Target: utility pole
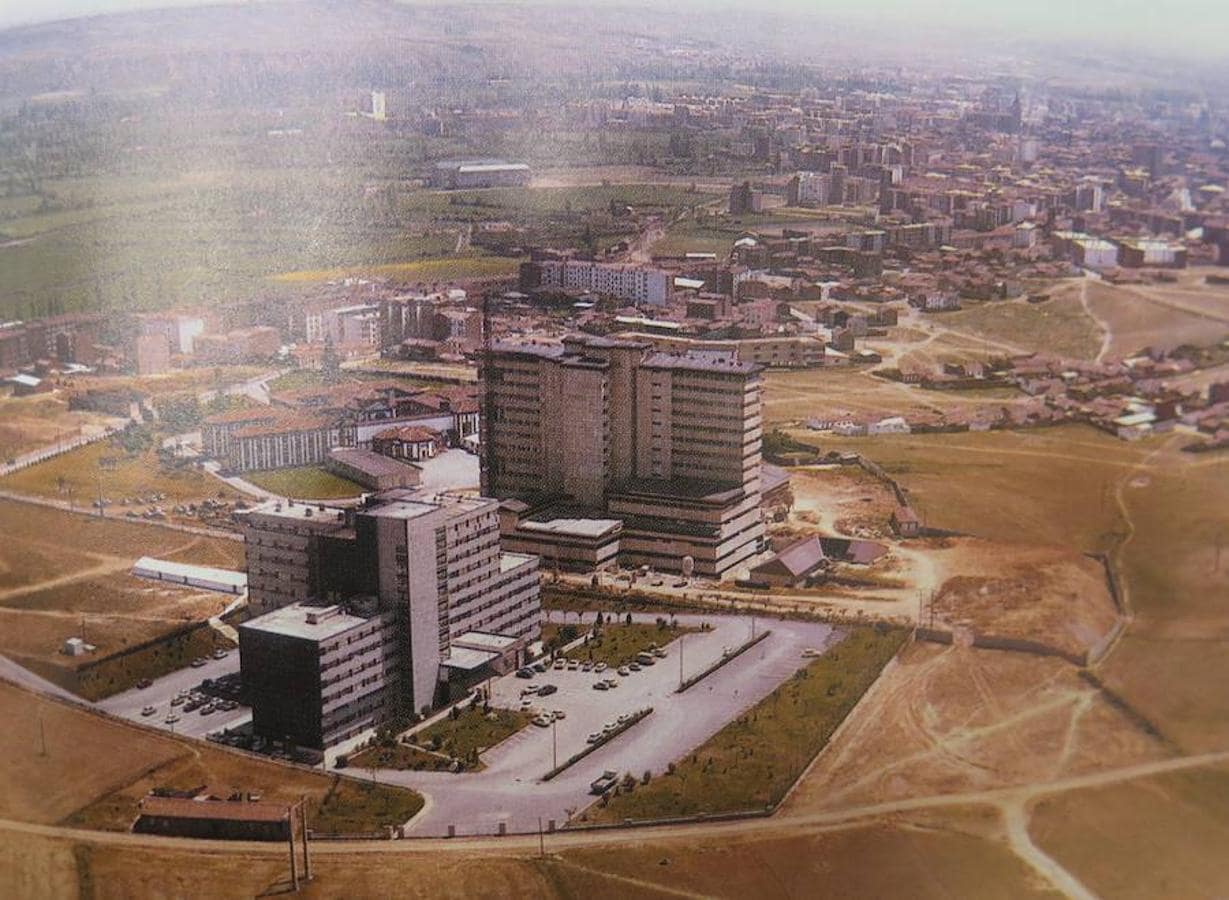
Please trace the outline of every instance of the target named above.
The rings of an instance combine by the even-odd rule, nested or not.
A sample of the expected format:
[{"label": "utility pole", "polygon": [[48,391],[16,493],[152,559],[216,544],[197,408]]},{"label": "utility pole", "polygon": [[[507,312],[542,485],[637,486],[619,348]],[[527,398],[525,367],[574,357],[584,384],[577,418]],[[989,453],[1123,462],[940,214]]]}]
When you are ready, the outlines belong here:
[{"label": "utility pole", "polygon": [[43,717],[40,712],[38,721],[39,723],[39,728],[41,748],[40,755],[44,757],[48,755]]},{"label": "utility pole", "polygon": [[552,731],[552,769],[557,768],[557,720],[553,716],[551,721]]},{"label": "utility pole", "polygon": [[684,681],[683,670],[683,642],[686,634],[681,634],[679,640],[679,685],[681,690]]},{"label": "utility pole", "polygon": [[306,797],[302,796],[299,804],[301,833],[304,874],[304,879],[309,882],[312,878],[308,844],[308,832],[306,808]]},{"label": "utility pole", "polygon": [[541,859],[545,857],[544,844],[544,837],[542,821],[541,817],[539,815],[538,820],[539,846]]},{"label": "utility pole", "polygon": [[292,890],[297,893],[299,889],[299,879],[296,865],[295,850],[294,821],[293,806],[287,806],[288,820],[288,845],[290,869]]}]

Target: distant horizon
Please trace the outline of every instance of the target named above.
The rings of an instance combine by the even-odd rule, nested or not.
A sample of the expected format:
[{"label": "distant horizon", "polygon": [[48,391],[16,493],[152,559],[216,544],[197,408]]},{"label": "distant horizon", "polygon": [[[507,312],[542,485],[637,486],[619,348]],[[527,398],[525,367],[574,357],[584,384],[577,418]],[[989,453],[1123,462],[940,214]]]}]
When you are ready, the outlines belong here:
[{"label": "distant horizon", "polygon": [[[1213,0],[1178,0],[1169,4],[1088,0],[1075,4],[1053,0],[1040,0],[1029,6],[1002,6],[969,0],[867,0],[855,9],[833,3],[822,9],[814,0],[776,0],[756,8],[759,14],[852,24],[872,24],[897,31],[977,35],[988,39],[1015,38],[1031,41],[1088,42],[1090,48],[1117,45],[1120,50],[1144,50],[1161,55],[1195,57],[1229,66],[1229,50],[1224,45],[1224,35],[1229,34],[1229,5]],[[109,15],[211,6],[237,6],[306,0],[39,0],[16,0],[0,7],[0,30],[41,25],[99,15]],[[743,5],[727,0],[715,5],[705,0],[684,0],[667,4],[657,0],[603,0],[576,4],[563,0],[535,0],[529,4],[497,0],[393,0],[398,6],[546,5],[611,8],[680,10],[690,3],[714,12],[732,8],[747,13]]]}]

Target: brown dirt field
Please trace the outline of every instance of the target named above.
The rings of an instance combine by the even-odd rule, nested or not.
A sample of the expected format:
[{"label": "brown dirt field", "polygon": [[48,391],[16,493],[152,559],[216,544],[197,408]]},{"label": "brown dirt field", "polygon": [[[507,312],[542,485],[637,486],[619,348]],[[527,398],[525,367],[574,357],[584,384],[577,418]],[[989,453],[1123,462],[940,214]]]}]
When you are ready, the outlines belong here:
[{"label": "brown dirt field", "polygon": [[91,412],[69,411],[66,396],[60,391],[21,398],[0,398],[0,461],[53,444],[58,440],[67,440],[80,434],[83,429],[102,428],[108,418]]},{"label": "brown dirt field", "polygon": [[1034,806],[1030,831],[1035,841],[1081,880],[1090,889],[1104,897],[1143,898],[1167,897],[1210,898],[1229,895],[1229,816],[1229,769],[1223,766],[1157,776],[1108,787],[1069,792],[1044,799]]},{"label": "brown dirt field", "polygon": [[[150,734],[140,737],[133,730],[66,705],[44,700],[0,681],[0,710],[6,727],[0,730],[0,754],[6,762],[0,770],[0,816],[44,824],[56,823],[98,797],[128,783],[143,772],[180,757],[188,751],[182,744]],[[47,756],[41,756],[40,719],[46,736]]]},{"label": "brown dirt field", "polygon": [[[0,501],[0,531],[6,538],[0,546],[0,651],[22,664],[66,676],[80,663],[93,660],[221,612],[232,598],[225,595],[166,586],[129,575],[132,563],[140,556],[147,555],[227,568],[242,568],[242,542],[196,536],[167,529],[92,518],[26,504]],[[98,647],[98,653],[74,659],[59,654],[64,638],[79,634],[84,616],[87,640]]]},{"label": "brown dirt field", "polygon": [[972,539],[947,540],[947,549],[933,551],[934,562],[948,575],[934,601],[935,624],[969,628],[978,633],[1039,641],[1079,655],[1087,650],[1113,628],[1117,615],[1100,562],[1060,548],[1008,544]]},{"label": "brown dirt field", "polygon": [[1194,282],[1188,279],[1177,285],[1116,285],[1105,283],[1090,283],[1087,288],[1089,309],[1110,328],[1110,355],[1121,356],[1131,355],[1148,346],[1174,347],[1184,343],[1204,345],[1217,341],[1229,334],[1229,288]]},{"label": "brown dirt field", "polygon": [[[997,409],[1010,401],[991,397],[983,398],[972,392],[948,392],[927,390],[876,377],[863,368],[841,367],[785,371],[771,370],[763,375],[763,416],[766,429],[778,423],[801,423],[812,417],[835,416],[885,416],[920,412],[973,413],[980,409]],[[811,434],[809,441],[823,440],[830,445],[824,450],[838,448],[843,439]],[[959,354],[944,355],[955,359]]]},{"label": "brown dirt field", "polygon": [[924,524],[1012,543],[1052,544],[1088,552],[1105,549],[1124,526],[1113,495],[1115,482],[1146,457],[1155,445],[1149,442],[1129,444],[1086,426],[1073,425],[1016,432],[1007,431],[833,439],[824,448],[859,452],[881,465],[905,487]]},{"label": "brown dirt field", "polygon": [[821,756],[812,771],[784,807],[786,813],[803,812],[1049,780],[1062,776],[1160,758],[1167,754],[1159,741],[1146,735],[1077,676],[1075,668],[1062,661],[1014,653],[916,643],[905,648]]},{"label": "brown dirt field", "polygon": [[[154,787],[186,788],[202,785],[261,793],[267,801],[293,802],[306,795],[313,809],[330,792],[334,777],[230,752],[210,745],[123,723],[90,711],[45,698],[0,681],[0,716],[9,726],[0,733],[0,751],[7,764],[0,773],[0,817],[45,824],[61,822],[78,827],[126,831],[136,815],[138,801]],[[46,736],[47,756],[41,755],[40,719]]]},{"label": "brown dirt field", "polygon": [[790,469],[791,487],[795,499],[794,508],[788,524],[792,527],[800,527],[832,534],[854,535],[862,537],[883,537],[889,534],[888,520],[896,503],[890,488],[858,466],[832,466],[828,467],[800,467]]},{"label": "brown dirt field", "polygon": [[[584,897],[609,898],[804,896],[1014,897],[1055,896],[1007,849],[998,834],[997,817],[985,811],[950,810],[940,818],[918,814],[887,823],[830,831],[809,831],[703,840],[674,838],[661,842],[628,834],[620,846],[553,851],[547,838],[547,857],[481,849],[453,852],[346,853],[344,847],[317,845],[313,853],[313,882],[301,891],[307,897],[400,896],[422,898]],[[213,854],[168,843],[164,848],[125,847],[36,835],[7,833],[0,845],[0,883],[15,896],[72,896],[81,891],[100,897],[163,896],[251,896],[288,888],[288,866],[281,846]]]}]

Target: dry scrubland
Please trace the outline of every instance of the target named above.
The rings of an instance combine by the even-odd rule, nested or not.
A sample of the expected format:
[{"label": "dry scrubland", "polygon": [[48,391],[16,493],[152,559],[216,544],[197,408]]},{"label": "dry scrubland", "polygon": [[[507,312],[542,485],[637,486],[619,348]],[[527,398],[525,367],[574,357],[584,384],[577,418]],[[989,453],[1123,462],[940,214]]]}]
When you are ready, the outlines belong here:
[{"label": "dry scrubland", "polygon": [[[0,501],[0,618],[0,653],[72,689],[80,688],[73,674],[77,664],[88,662],[221,612],[229,600],[223,595],[164,586],[129,575],[134,560],[143,555],[235,569],[243,568],[242,542],[187,534],[159,527],[89,517],[11,501]],[[73,659],[58,653],[65,638],[79,634],[84,617],[87,640],[98,647],[98,653]]]},{"label": "dry scrubland", "polygon": [[1034,808],[1032,834],[1043,849],[1079,876],[1087,887],[1104,897],[1136,898],[1224,896],[1224,886],[1229,884],[1229,856],[1224,851],[1229,843],[1229,767],[1218,766],[1184,772],[1160,775],[1125,784],[1070,792],[1038,802]]},{"label": "dry scrubland", "polygon": [[105,427],[107,417],[87,412],[69,410],[67,401],[59,392],[22,398],[0,398],[0,462],[36,450],[76,437],[85,429]]},{"label": "dry scrubland", "polygon": [[1229,287],[1206,284],[1204,280],[1208,269],[1179,272],[1177,282],[1142,285],[1114,285],[1106,283],[1090,283],[1086,286],[1088,311],[1109,330],[1109,355],[1122,357],[1149,346],[1174,347],[1184,343],[1203,345],[1222,337],[1229,331]]},{"label": "dry scrubland", "polygon": [[[291,803],[306,795],[309,801],[309,819],[318,830],[360,832],[407,821],[421,807],[422,799],[411,791],[361,784],[327,775],[284,766],[113,720],[68,704],[49,700],[0,682],[0,715],[7,724],[0,734],[0,751],[7,763],[0,772],[0,816],[7,819],[106,830],[127,830],[136,816],[139,800],[155,787],[187,788],[204,785],[261,793],[266,800]],[[47,753],[42,753],[44,735]]]},{"label": "dry scrubland", "polygon": [[160,466],[157,454],[153,449],[130,454],[109,439],[104,439],[20,470],[0,479],[0,489],[74,503],[78,508],[88,509],[100,492],[112,503],[107,509],[108,516],[123,517],[126,509],[118,504],[125,497],[163,493],[167,498],[160,503],[167,509],[176,504],[198,503],[209,498],[236,500],[243,496],[207,473],[194,468],[168,469]]}]

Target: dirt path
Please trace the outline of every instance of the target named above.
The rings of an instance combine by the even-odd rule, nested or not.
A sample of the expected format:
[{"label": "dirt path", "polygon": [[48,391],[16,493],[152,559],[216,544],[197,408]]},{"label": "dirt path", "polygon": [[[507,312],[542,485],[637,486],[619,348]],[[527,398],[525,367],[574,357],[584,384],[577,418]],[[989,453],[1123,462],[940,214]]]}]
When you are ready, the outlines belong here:
[{"label": "dirt path", "polygon": [[1094,361],[1099,364],[1103,362],[1109,353],[1113,339],[1113,333],[1109,323],[1097,315],[1091,308],[1088,295],[1088,278],[1081,280],[1079,295],[1081,305],[1086,315],[1100,328],[1102,335],[1100,346]]},{"label": "dirt path", "polygon": [[997,803],[1002,814],[1009,845],[1015,854],[1031,867],[1035,872],[1068,897],[1078,900],[1096,900],[1095,895],[1090,892],[1066,869],[1038,848],[1031,838],[1029,831],[1029,814],[1023,801],[1012,800]]}]

